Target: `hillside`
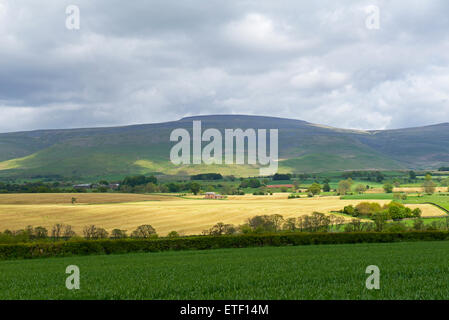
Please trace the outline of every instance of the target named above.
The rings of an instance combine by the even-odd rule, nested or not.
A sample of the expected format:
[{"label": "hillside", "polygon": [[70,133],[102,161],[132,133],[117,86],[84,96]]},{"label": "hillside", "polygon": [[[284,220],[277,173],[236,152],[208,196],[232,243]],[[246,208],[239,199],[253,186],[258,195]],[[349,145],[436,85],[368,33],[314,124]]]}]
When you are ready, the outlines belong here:
[{"label": "hillside", "polygon": [[215,115],[184,118],[178,121],[162,123],[103,128],[32,131],[0,134],[0,178],[13,177],[27,178],[53,176],[75,179],[89,179],[101,177],[120,178],[125,175],[137,173],[157,173],[174,174],[208,172],[220,172],[224,174],[245,175],[258,175],[258,169],[254,166],[208,166],[204,165],[176,166],[169,161],[170,148],[175,144],[168,140],[171,132],[174,128],[185,128],[192,131],[192,120],[202,120],[203,129],[216,128],[223,132],[224,129],[247,128],[279,129],[279,167],[281,172],[299,172],[368,169],[406,169],[433,168],[448,164],[449,148],[449,123],[416,128],[376,131],[361,131],[333,128],[309,123],[304,121],[269,117],[234,115]]}]

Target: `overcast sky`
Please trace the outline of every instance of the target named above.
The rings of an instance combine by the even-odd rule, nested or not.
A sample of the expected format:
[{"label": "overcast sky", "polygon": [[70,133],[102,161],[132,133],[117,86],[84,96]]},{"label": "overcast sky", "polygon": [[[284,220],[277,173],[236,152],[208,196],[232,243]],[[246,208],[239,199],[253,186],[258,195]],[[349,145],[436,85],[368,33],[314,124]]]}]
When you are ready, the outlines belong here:
[{"label": "overcast sky", "polygon": [[[449,2],[445,0],[330,1],[241,1],[189,0],[176,1],[70,0],[0,0],[0,132],[49,128],[66,128],[119,125],[168,121],[199,114],[250,114],[294,118],[338,127],[364,129],[395,128],[449,122]],[[76,4],[80,10],[80,30],[69,30],[66,26],[66,8]],[[379,30],[373,11],[367,12],[366,7],[372,5],[379,7]]]}]

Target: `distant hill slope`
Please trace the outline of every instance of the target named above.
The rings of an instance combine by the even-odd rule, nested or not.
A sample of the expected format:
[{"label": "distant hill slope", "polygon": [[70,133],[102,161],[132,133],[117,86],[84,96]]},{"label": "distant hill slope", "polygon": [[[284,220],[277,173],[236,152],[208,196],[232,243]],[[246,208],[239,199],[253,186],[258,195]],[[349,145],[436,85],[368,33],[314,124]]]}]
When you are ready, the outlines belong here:
[{"label": "distant hill slope", "polygon": [[300,172],[367,169],[401,169],[432,168],[448,164],[449,148],[449,123],[416,128],[376,131],[362,131],[341,129],[322,126],[298,120],[256,116],[232,115],[211,115],[185,118],[171,122],[120,127],[83,129],[53,130],[45,130],[0,134],[0,177],[22,177],[26,178],[58,175],[65,178],[88,179],[103,177],[119,178],[129,174],[158,172],[169,174],[211,172],[239,175],[258,175],[258,167],[247,165],[243,166],[207,165],[175,166],[169,160],[169,152],[174,143],[169,141],[170,132],[176,128],[183,128],[192,131],[192,120],[202,120],[203,129],[216,128],[223,132],[224,129],[247,128],[279,129],[279,166],[281,172]]}]

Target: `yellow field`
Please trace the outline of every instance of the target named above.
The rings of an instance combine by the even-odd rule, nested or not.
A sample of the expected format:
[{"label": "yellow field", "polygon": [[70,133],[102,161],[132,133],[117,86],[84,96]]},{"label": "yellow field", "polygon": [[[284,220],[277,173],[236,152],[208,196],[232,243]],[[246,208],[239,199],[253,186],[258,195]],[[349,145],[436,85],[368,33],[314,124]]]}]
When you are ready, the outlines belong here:
[{"label": "yellow field", "polygon": [[[393,192],[415,193],[423,193],[424,189],[421,187],[394,187]],[[368,190],[367,189],[366,193],[384,193],[384,189],[382,188],[372,188]],[[446,192],[448,191],[448,187],[436,187],[434,192]]]},{"label": "yellow field", "polygon": [[[114,194],[18,194],[13,195],[0,195],[0,230],[10,229],[15,230],[23,228],[28,225],[45,227],[50,230],[53,225],[57,223],[71,224],[80,236],[84,226],[92,224],[110,231],[116,227],[131,232],[138,226],[144,224],[151,224],[161,236],[173,230],[177,231],[184,235],[197,234],[219,222],[230,223],[238,225],[244,223],[247,218],[257,215],[281,214],[284,218],[297,217],[317,211],[325,213],[341,209],[345,206],[351,204],[355,205],[366,200],[341,200],[337,197],[308,198],[300,199],[286,199],[286,194],[278,194],[271,196],[234,196],[224,200],[182,199],[171,196]],[[443,216],[444,212],[431,205],[420,204],[416,205],[406,205],[412,208],[421,207],[424,216]],[[72,205],[69,200],[74,196],[85,203]],[[382,204],[388,203],[388,200],[368,200]],[[120,200],[129,202],[112,203]],[[22,204],[14,204],[21,200]]]},{"label": "yellow field", "polygon": [[37,194],[30,193],[26,194],[0,194],[0,205],[5,204],[72,204],[72,198],[75,198],[77,204],[96,204],[119,203],[125,202],[148,201],[159,201],[176,200],[177,198],[171,195],[153,195],[135,194],[113,193],[45,193]]}]

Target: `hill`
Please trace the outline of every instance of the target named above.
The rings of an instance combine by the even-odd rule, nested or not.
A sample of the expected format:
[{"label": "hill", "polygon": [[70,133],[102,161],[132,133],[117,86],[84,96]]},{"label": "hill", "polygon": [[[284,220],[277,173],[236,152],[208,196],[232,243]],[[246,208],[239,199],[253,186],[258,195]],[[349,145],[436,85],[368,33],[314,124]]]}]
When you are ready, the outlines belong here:
[{"label": "hill", "polygon": [[366,169],[420,169],[435,168],[448,164],[449,148],[449,123],[414,128],[374,131],[362,131],[334,128],[291,119],[255,116],[233,115],[210,115],[184,118],[180,120],[170,122],[119,127],[55,130],[43,130],[0,134],[0,178],[24,178],[61,177],[78,180],[107,177],[112,179],[139,173],[191,174],[205,172],[219,172],[223,174],[246,175],[258,175],[259,170],[256,166],[246,165],[233,166],[229,165],[195,165],[175,166],[169,160],[170,149],[175,144],[169,141],[171,131],[176,128],[183,128],[192,131],[192,120],[201,120],[203,129],[216,128],[223,132],[224,129],[246,128],[279,129],[279,172],[309,172]]}]

